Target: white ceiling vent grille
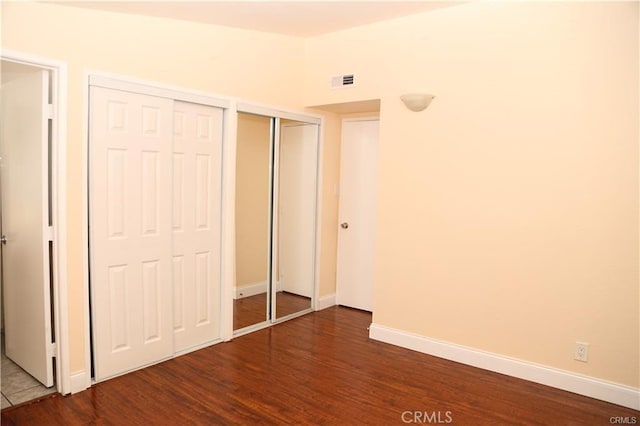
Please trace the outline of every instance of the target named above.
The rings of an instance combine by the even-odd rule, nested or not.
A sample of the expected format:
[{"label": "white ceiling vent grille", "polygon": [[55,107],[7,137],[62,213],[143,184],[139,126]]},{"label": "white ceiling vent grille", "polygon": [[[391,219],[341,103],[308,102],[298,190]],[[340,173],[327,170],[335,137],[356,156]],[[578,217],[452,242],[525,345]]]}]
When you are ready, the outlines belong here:
[{"label": "white ceiling vent grille", "polygon": [[341,75],[335,76],[331,78],[331,87],[334,88],[340,88],[354,86],[355,82],[354,74],[344,74],[346,75]]}]

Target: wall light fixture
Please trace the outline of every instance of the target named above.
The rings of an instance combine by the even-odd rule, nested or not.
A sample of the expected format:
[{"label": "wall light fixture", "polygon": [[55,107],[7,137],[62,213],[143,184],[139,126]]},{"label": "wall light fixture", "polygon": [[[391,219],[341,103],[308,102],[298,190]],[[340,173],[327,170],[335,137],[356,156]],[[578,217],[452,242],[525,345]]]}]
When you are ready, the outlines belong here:
[{"label": "wall light fixture", "polygon": [[400,95],[400,98],[407,108],[412,111],[417,112],[421,111],[427,108],[435,96],[430,94],[412,93]]}]

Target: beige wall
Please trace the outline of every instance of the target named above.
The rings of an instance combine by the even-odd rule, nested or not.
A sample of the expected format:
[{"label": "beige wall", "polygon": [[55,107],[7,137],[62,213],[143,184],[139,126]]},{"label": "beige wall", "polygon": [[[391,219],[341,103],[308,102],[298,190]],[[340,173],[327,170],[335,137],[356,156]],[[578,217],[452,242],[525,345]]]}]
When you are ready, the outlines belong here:
[{"label": "beige wall", "polygon": [[269,175],[270,157],[270,128],[271,118],[241,113],[238,117],[236,173],[236,286],[241,287],[248,285],[262,283],[267,281],[269,214],[270,179]]},{"label": "beige wall", "polygon": [[[308,42],[306,56],[306,104],[313,105],[381,98],[380,150],[374,322],[387,327],[636,387],[639,383],[638,180],[638,3],[474,3],[314,38]],[[412,90],[436,93],[432,106],[422,113],[409,112],[397,97]],[[356,88],[329,90],[328,77],[345,71],[356,73]],[[572,360],[575,341],[590,342],[589,363]]]},{"label": "beige wall", "polygon": [[[335,114],[326,113],[321,131],[323,141],[320,154],[321,173],[320,202],[321,212],[320,216],[321,238],[319,274],[319,293],[321,297],[335,294],[336,284],[336,263],[338,219],[338,197],[337,188],[339,184],[340,134],[341,130],[340,117]],[[310,112],[318,113],[318,111],[310,110]]]},{"label": "beige wall", "polygon": [[83,95],[84,73],[88,70],[96,70],[124,75],[207,92],[233,96],[253,101],[299,109],[301,88],[296,86],[296,80],[302,69],[303,40],[277,35],[197,24],[181,21],[102,12],[77,8],[37,3],[2,2],[2,48],[67,62],[69,75],[68,108],[68,179],[67,183],[68,205],[68,272],[70,343],[70,368],[72,372],[84,370],[84,344],[82,282],[82,193]]}]

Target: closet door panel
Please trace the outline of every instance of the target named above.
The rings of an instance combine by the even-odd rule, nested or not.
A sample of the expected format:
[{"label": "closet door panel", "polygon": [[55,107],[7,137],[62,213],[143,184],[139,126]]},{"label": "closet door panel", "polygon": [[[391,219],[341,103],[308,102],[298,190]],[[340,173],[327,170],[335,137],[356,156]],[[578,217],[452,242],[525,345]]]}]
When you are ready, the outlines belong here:
[{"label": "closet door panel", "polygon": [[174,169],[173,180],[173,245],[174,313],[175,352],[182,352],[220,338],[219,321],[220,291],[220,254],[222,126],[223,115],[221,109],[213,107],[183,102],[175,102],[173,115],[174,119],[173,158]]},{"label": "closet door panel", "polygon": [[89,146],[90,178],[89,204],[90,218],[90,260],[95,372],[98,381],[168,358],[173,354],[172,262],[171,243],[172,196],[166,189],[171,187],[172,165],[172,122],[173,100],[96,87],[90,87],[90,142]]}]

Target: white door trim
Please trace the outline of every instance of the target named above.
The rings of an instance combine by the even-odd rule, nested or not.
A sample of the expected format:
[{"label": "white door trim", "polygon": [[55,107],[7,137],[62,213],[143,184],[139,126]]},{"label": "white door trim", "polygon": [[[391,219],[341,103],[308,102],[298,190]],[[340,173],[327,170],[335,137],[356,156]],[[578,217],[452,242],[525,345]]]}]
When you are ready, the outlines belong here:
[{"label": "white door trim", "polygon": [[272,284],[268,293],[270,300],[268,307],[270,310],[269,316],[271,325],[277,321],[277,289],[273,284],[278,282],[279,249],[275,248],[274,240],[279,234],[279,222],[278,218],[279,204],[280,159],[281,127],[281,118],[275,115],[275,119],[272,123],[273,140],[270,146],[270,159],[271,193],[271,201],[269,213],[268,222],[271,226],[268,242],[269,246],[269,253],[271,257],[271,263],[268,268],[268,275]]},{"label": "white door trim", "polygon": [[322,116],[303,113],[300,113],[282,109],[250,103],[242,102],[237,102],[237,111],[263,116],[298,121],[311,124],[322,124]]},{"label": "white door trim", "polygon": [[236,279],[235,260],[235,253],[236,249],[235,242],[235,213],[236,181],[237,125],[238,118],[236,101],[231,101],[230,108],[223,111],[223,136],[222,159],[222,202],[221,219],[222,223],[221,234],[221,301],[220,305],[221,311],[220,328],[221,338],[225,341],[230,341],[233,337],[233,303]]},{"label": "white door trim", "polygon": [[93,86],[131,92],[146,95],[205,105],[223,108],[229,108],[230,102],[225,98],[207,94],[199,91],[185,89],[137,79],[109,74],[96,72],[89,72],[89,84]]},{"label": "white door trim", "polygon": [[52,166],[52,216],[54,233],[53,258],[53,311],[57,351],[55,359],[57,375],[56,386],[59,393],[66,394],[72,392],[69,362],[68,298],[67,275],[67,207],[66,186],[67,164],[66,160],[67,132],[67,107],[68,77],[67,64],[59,61],[14,51],[3,49],[0,55],[0,59],[45,69],[51,73],[52,102],[54,107],[54,116],[52,122],[52,143],[51,148]]}]

